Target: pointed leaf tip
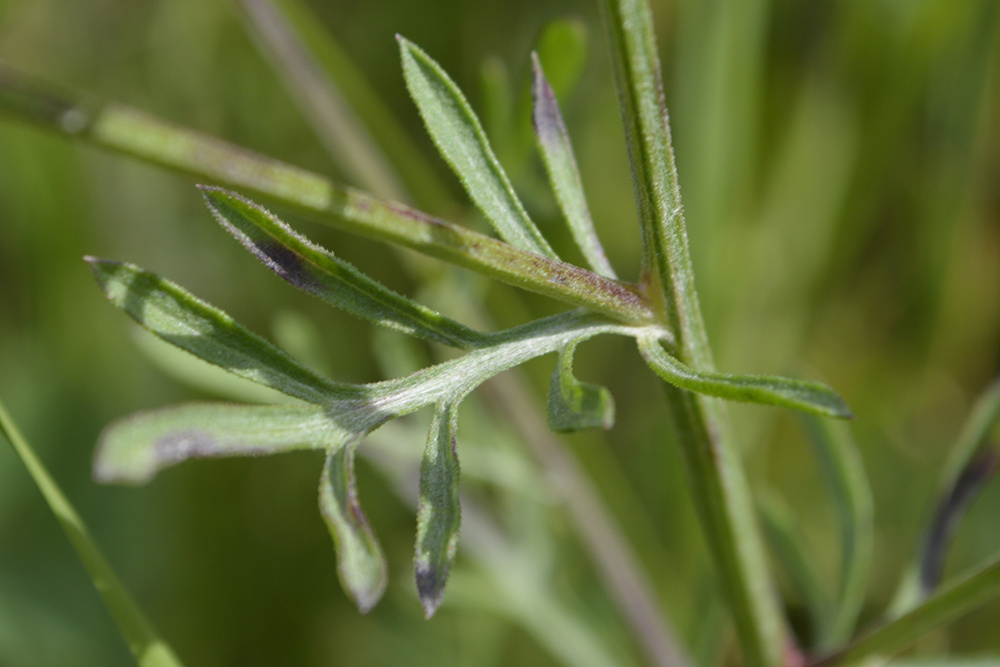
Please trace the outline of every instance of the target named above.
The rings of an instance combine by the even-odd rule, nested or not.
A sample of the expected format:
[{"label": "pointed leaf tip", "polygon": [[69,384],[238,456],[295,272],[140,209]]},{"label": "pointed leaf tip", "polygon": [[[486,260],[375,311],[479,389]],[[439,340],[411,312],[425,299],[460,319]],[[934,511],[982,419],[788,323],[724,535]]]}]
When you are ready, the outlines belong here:
[{"label": "pointed leaf tip", "polygon": [[417,535],[414,561],[417,590],[427,619],[432,618],[443,598],[445,585],[457,551],[461,516],[459,485],[460,472],[455,440],[457,425],[457,403],[451,403],[439,406],[431,425],[420,469],[420,493],[417,516]]},{"label": "pointed leaf tip", "polygon": [[514,246],[555,259],[556,255],[530,218],[493,151],[480,122],[462,92],[439,64],[417,46],[401,37],[399,41],[404,76],[408,90],[435,144],[446,161],[459,178],[471,199],[491,223],[503,240]]},{"label": "pointed leaf tip", "polygon": [[579,382],[572,372],[572,363],[577,344],[585,339],[578,339],[570,342],[561,352],[559,360],[551,378],[547,404],[547,418],[550,429],[557,432],[570,432],[588,428],[601,428],[608,430],[614,425],[615,409],[613,397],[606,388],[592,384]]},{"label": "pointed leaf tip", "polygon": [[729,400],[787,407],[818,415],[850,420],[854,416],[842,398],[830,388],[820,383],[763,375],[732,375],[714,372],[697,371],[689,367],[667,353],[657,338],[649,337],[637,338],[640,351],[650,368],[667,382],[686,390]]}]

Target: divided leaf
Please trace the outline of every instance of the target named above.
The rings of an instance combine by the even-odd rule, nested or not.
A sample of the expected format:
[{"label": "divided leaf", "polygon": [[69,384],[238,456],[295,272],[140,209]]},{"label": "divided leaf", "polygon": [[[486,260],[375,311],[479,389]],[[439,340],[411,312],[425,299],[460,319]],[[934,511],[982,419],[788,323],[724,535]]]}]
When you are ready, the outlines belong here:
[{"label": "divided leaf", "polygon": [[738,376],[715,372],[697,371],[687,366],[668,354],[657,339],[649,336],[639,336],[637,340],[640,352],[652,370],[667,382],[683,389],[724,399],[788,407],[823,416],[842,418],[853,418],[852,414],[842,398],[827,386],[817,383],[771,376],[755,375]]},{"label": "divided leaf", "polygon": [[586,338],[578,338],[568,343],[561,351],[559,360],[551,378],[547,403],[547,416],[549,427],[555,432],[567,432],[596,427],[610,429],[614,423],[615,410],[613,398],[606,388],[592,384],[579,382],[572,372],[572,365],[576,346]]},{"label": "divided leaf", "polygon": [[123,310],[139,324],[162,339],[236,375],[254,381],[310,403],[325,404],[335,399],[357,398],[358,394],[352,387],[331,382],[300,365],[284,352],[235,322],[229,315],[198,299],[175,284],[133,265],[90,257],[86,257],[100,285],[112,303]]},{"label": "divided leaf", "polygon": [[417,531],[415,555],[415,573],[417,588],[427,619],[432,616],[442,601],[445,585],[457,551],[461,514],[459,486],[460,470],[455,439],[458,403],[439,404],[431,425],[420,469],[420,493],[417,514]]},{"label": "divided leaf", "polygon": [[264,208],[235,193],[219,188],[202,186],[207,204],[217,221],[265,265],[289,283],[357,316],[400,331],[450,346],[467,349],[482,345],[487,336],[419,304],[381,285],[329,251],[312,243]]},{"label": "divided leaf", "polygon": [[557,257],[525,210],[491,148],[483,128],[461,91],[439,65],[418,47],[398,35],[404,73],[408,89],[439,151],[458,176],[473,201],[492,224],[502,238],[512,245],[552,258]]},{"label": "divided leaf", "polygon": [[327,449],[341,445],[359,436],[355,432],[342,428],[327,409],[311,405],[248,405],[195,403],[138,413],[113,423],[101,434],[94,462],[94,477],[98,482],[137,484],[148,482],[160,470],[192,458],[204,458],[267,455],[302,449]]},{"label": "divided leaf", "polygon": [[532,121],[541,155],[557,201],[568,223],[574,239],[581,250],[590,267],[600,274],[610,278],[616,278],[615,272],[608,261],[593,225],[571,143],[553,90],[545,76],[537,54],[532,53],[533,75],[532,92],[533,104]]},{"label": "divided leaf", "polygon": [[388,582],[388,567],[385,557],[374,533],[370,526],[358,500],[355,483],[354,465],[355,451],[360,439],[355,439],[343,446],[329,450],[321,478],[319,494],[319,505],[334,542],[337,554],[339,578],[343,587],[362,613],[366,613],[375,606],[383,594]]}]

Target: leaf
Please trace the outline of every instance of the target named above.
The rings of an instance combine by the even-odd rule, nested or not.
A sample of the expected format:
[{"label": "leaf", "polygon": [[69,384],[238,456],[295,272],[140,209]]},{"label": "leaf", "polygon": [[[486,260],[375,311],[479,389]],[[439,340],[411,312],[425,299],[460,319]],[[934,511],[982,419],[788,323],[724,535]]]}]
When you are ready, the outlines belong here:
[{"label": "leaf", "polygon": [[160,638],[103,555],[91,536],[88,528],[7,413],[0,402],[0,429],[26,468],[73,547],[119,630],[140,667],[181,667],[181,662],[167,643]]},{"label": "leaf", "polygon": [[853,418],[852,413],[840,397],[823,384],[771,376],[753,375],[738,376],[706,371],[696,371],[666,353],[657,339],[648,336],[638,338],[639,349],[647,363],[662,379],[685,390],[735,401],[750,402],[788,407],[819,415],[842,418]]},{"label": "leaf", "polygon": [[833,498],[833,505],[839,519],[842,545],[840,590],[837,609],[819,635],[819,648],[826,650],[841,645],[852,636],[864,603],[870,574],[874,537],[873,498],[861,458],[847,425],[810,415],[803,415],[820,471]]},{"label": "leaf", "polygon": [[457,427],[457,402],[439,405],[430,428],[420,470],[420,493],[417,514],[417,532],[415,556],[415,573],[417,588],[427,618],[431,618],[442,601],[445,585],[457,551],[461,514],[459,487],[460,470],[456,447],[455,434]]},{"label": "leaf", "polygon": [[100,482],[139,484],[147,482],[160,470],[192,458],[205,458],[267,455],[302,449],[327,449],[340,446],[360,435],[356,431],[341,427],[326,408],[309,405],[278,405],[256,406],[225,404],[194,403],[134,414],[107,427],[100,437],[94,464],[94,478]]},{"label": "leaf", "polygon": [[[978,398],[949,453],[938,484],[938,490],[920,549],[906,569],[887,613],[892,617],[897,617],[910,609],[931,593],[936,584],[933,580],[934,561],[944,557],[952,537],[941,529],[955,530],[965,508],[977,494],[985,480],[972,475],[971,484],[962,484],[962,477],[976,470],[996,450],[988,438],[1000,419],[1000,379],[996,379]],[[948,501],[963,487],[960,496],[958,503]]]},{"label": "leaf", "polygon": [[466,349],[481,346],[488,337],[388,289],[328,251],[310,242],[264,208],[235,193],[220,188],[201,186],[205,199],[216,220],[265,265],[289,283],[357,316],[375,323],[443,344]]},{"label": "leaf", "polygon": [[133,265],[90,257],[85,257],[100,285],[112,303],[123,310],[139,324],[160,338],[232,373],[311,403],[325,404],[335,399],[357,398],[358,394],[351,387],[331,382],[298,364],[282,351],[238,324],[228,315],[193,296],[175,284]]},{"label": "leaf", "polygon": [[560,352],[559,360],[551,378],[547,403],[547,415],[549,427],[555,432],[567,432],[596,427],[610,429],[614,423],[615,408],[613,398],[606,388],[592,384],[579,382],[571,371],[576,345],[584,339],[578,338],[567,344]]},{"label": "leaf", "polygon": [[996,474],[1000,465],[1000,453],[992,450],[982,453],[968,462],[966,467],[954,482],[953,486],[944,497],[940,498],[933,519],[925,537],[921,555],[920,568],[920,584],[922,595],[927,596],[940,584],[947,556],[956,532],[967,510],[983,489]]},{"label": "leaf", "polygon": [[532,121],[539,147],[555,196],[572,232],[573,237],[591,268],[601,275],[612,278],[616,276],[606,257],[593,225],[573,151],[554,92],[546,78],[537,54],[532,53],[533,75],[532,93],[533,103]]},{"label": "leaf", "polygon": [[361,508],[355,487],[354,460],[358,440],[354,439],[343,447],[329,449],[320,484],[319,497],[320,508],[335,544],[338,563],[338,574],[343,587],[362,613],[366,613],[374,607],[384,593],[388,580],[388,567],[382,550]]},{"label": "leaf", "polygon": [[479,121],[459,89],[438,64],[416,46],[401,36],[396,36],[399,42],[407,87],[439,151],[458,176],[473,201],[490,221],[501,237],[512,245],[552,258],[557,257],[527,214],[493,152]]},{"label": "leaf", "polygon": [[809,667],[826,667],[835,665],[856,663],[869,656],[880,654],[884,659],[914,644],[934,630],[970,612],[1000,594],[1000,560],[994,560],[987,565],[970,574],[962,576],[958,580],[927,599],[900,617],[868,633],[844,649],[812,663]]}]

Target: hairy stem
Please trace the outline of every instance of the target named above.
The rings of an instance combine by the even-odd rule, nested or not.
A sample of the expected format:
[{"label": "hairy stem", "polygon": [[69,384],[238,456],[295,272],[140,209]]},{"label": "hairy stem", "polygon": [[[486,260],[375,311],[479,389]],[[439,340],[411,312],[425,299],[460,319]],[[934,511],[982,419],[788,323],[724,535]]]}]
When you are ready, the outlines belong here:
[{"label": "hairy stem", "polygon": [[[646,0],[602,0],[602,7],[610,36],[617,86],[642,231],[644,265],[643,275],[653,291],[662,294],[662,309],[677,338],[676,357],[699,372],[715,370],[695,289],[650,8]],[[706,537],[718,565],[746,663],[754,667],[773,667],[781,663],[786,634],[757,526],[745,473],[733,440],[725,406],[721,401],[666,385],[668,403],[685,461],[694,499]]]}]

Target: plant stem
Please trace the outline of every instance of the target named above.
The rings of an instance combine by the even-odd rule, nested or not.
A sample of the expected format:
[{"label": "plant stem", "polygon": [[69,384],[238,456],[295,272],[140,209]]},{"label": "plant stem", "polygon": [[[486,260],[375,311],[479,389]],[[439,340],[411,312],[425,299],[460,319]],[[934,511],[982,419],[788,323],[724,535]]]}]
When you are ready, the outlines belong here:
[{"label": "plant stem", "polygon": [[827,667],[852,663],[877,653],[892,654],[914,643],[931,631],[973,610],[1000,593],[1000,560],[997,560],[929,598],[917,607],[895,620],[870,633],[843,650],[810,663],[808,667]]},{"label": "plant stem", "polygon": [[[697,370],[712,371],[714,366],[695,290],[650,8],[645,0],[603,0],[602,6],[609,31],[619,97],[642,230],[643,250],[643,280],[661,293],[665,317],[677,337],[676,354],[679,360]],[[746,477],[733,439],[725,407],[720,401],[666,385],[668,403],[685,460],[694,499],[707,539],[720,571],[746,664],[755,667],[772,667],[781,664],[785,641],[784,626],[765,559]]]},{"label": "plant stem", "polygon": [[5,436],[35,482],[79,557],[140,667],[181,667],[181,663],[170,648],[156,633],[114,572],[93,540],[85,524],[9,417],[4,407],[0,402],[0,430]]},{"label": "plant stem", "polygon": [[137,110],[117,104],[85,103],[49,92],[9,70],[0,68],[0,111],[37,124],[50,131],[190,174],[259,193],[348,231],[374,239],[393,242],[511,284],[630,323],[649,323],[656,317],[639,289],[569,264],[526,251],[398,203],[380,200],[360,191],[336,184],[324,176],[263,156],[215,138],[163,121]]}]

